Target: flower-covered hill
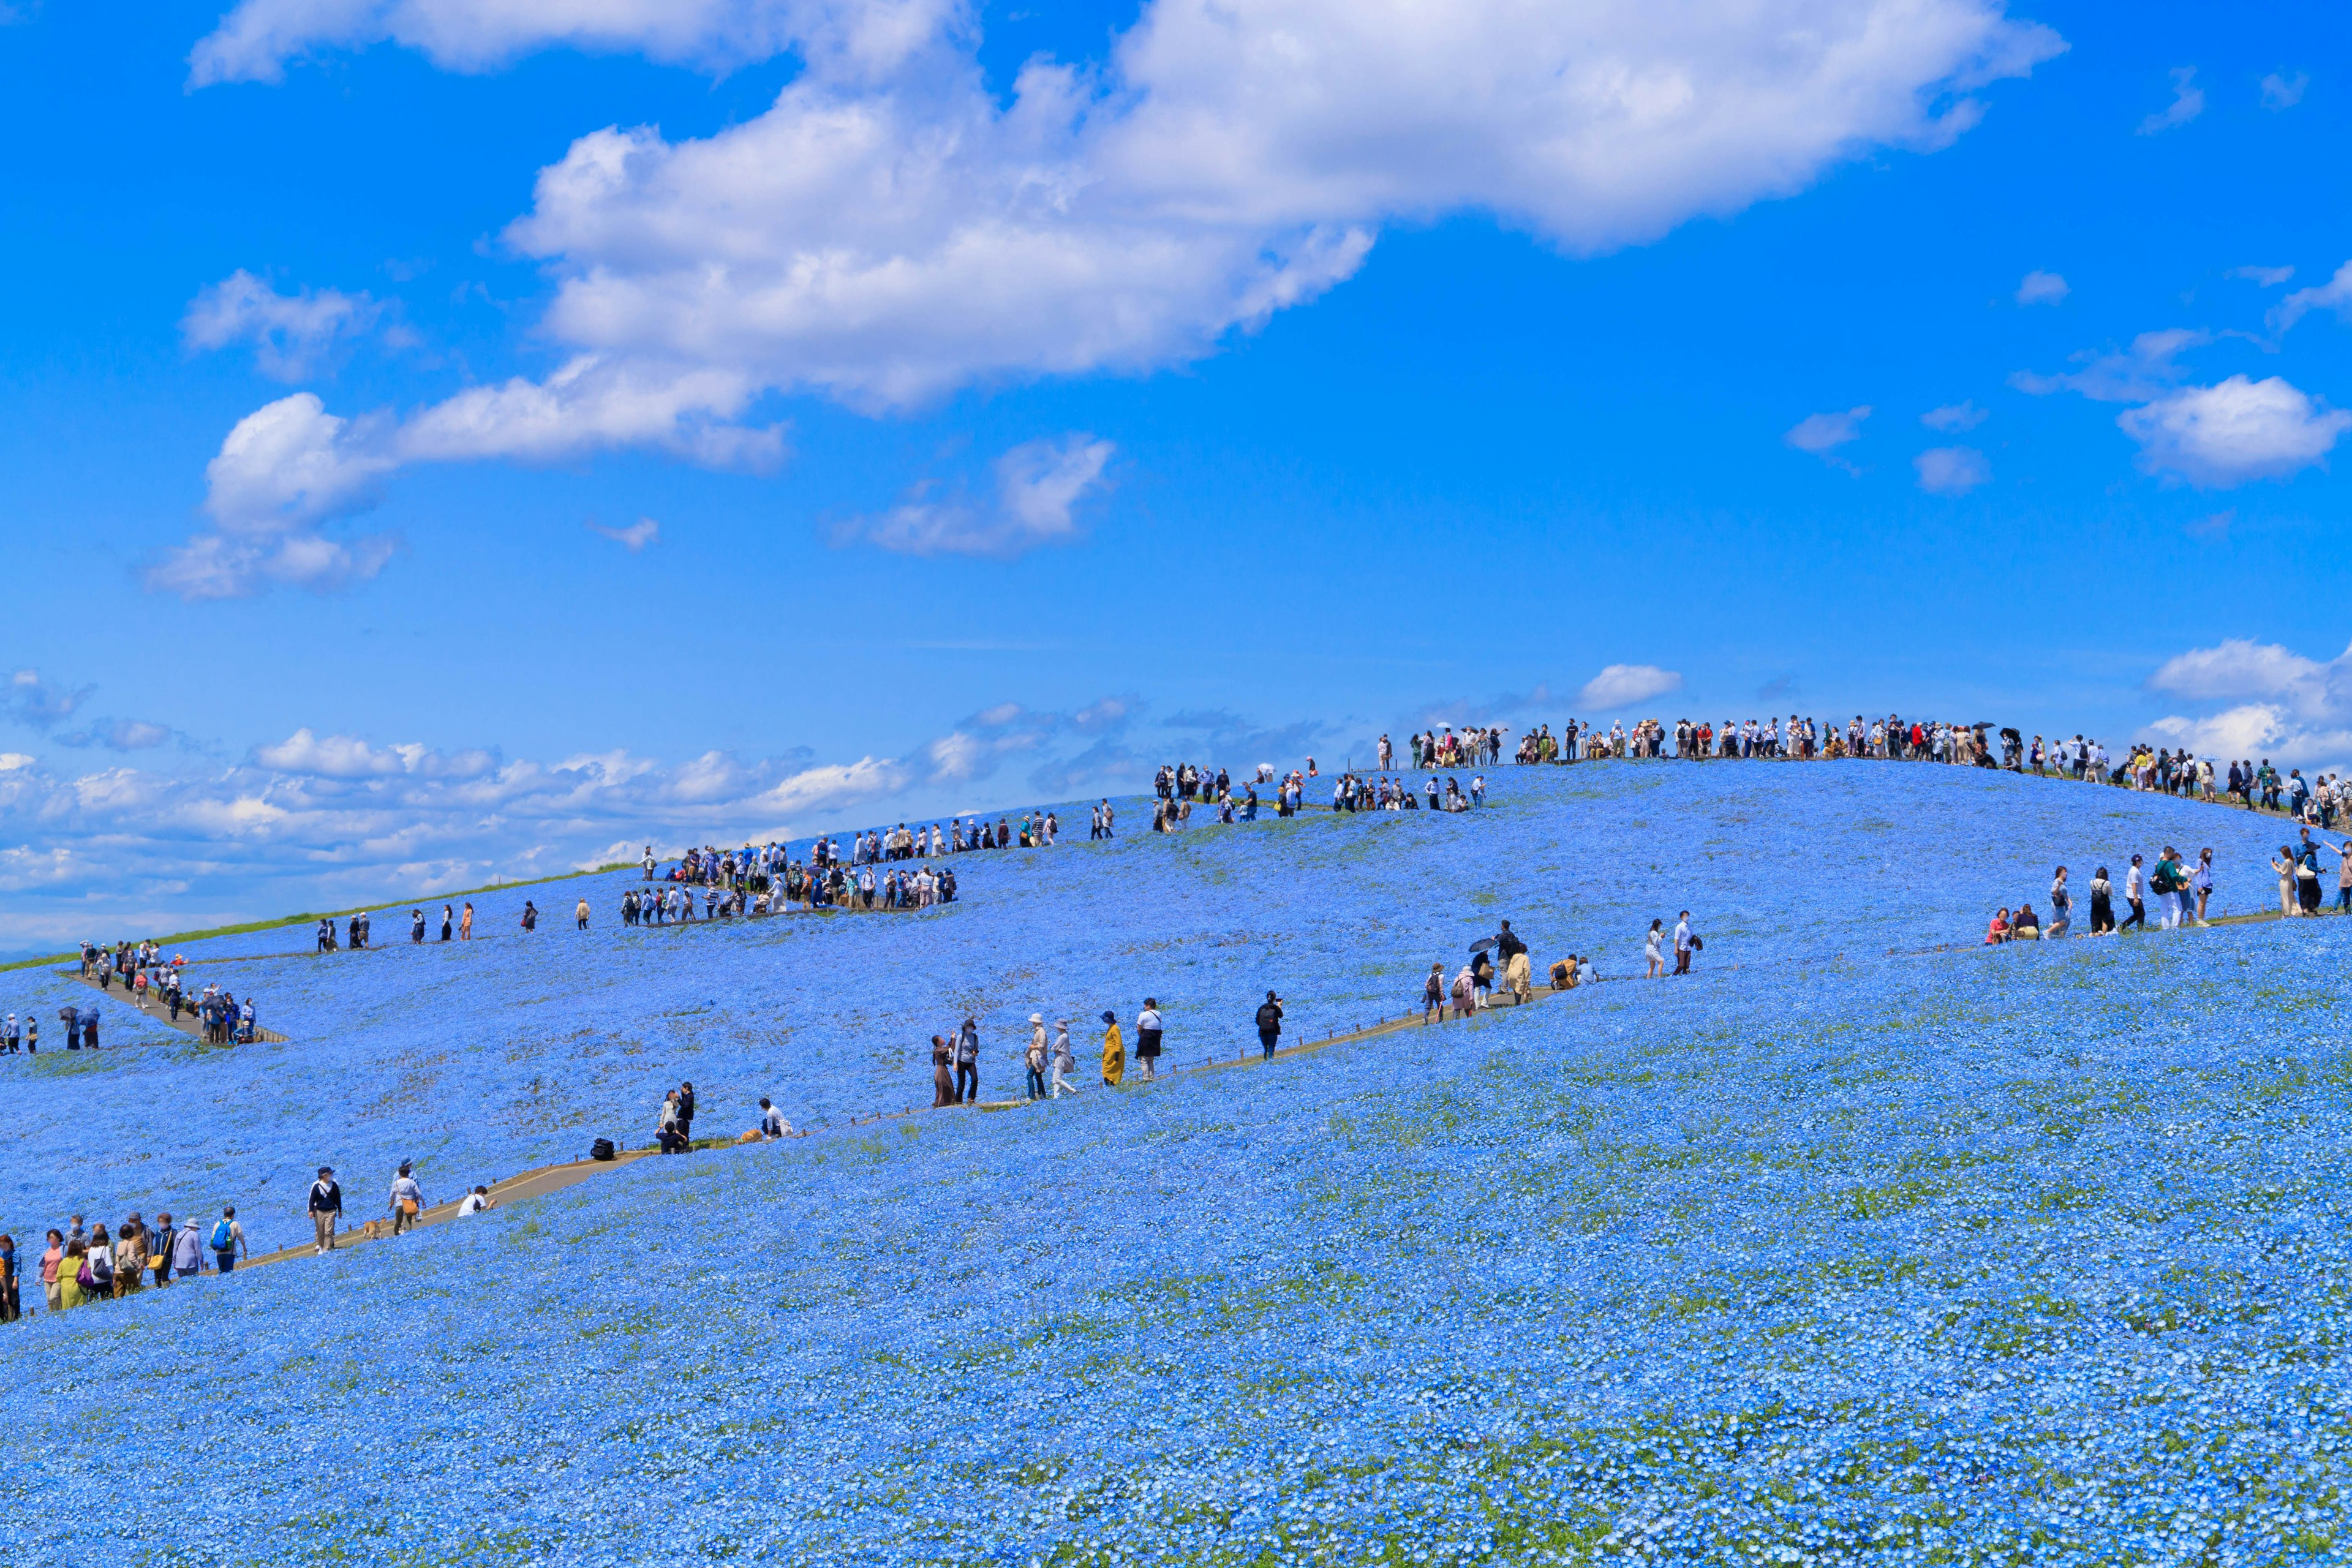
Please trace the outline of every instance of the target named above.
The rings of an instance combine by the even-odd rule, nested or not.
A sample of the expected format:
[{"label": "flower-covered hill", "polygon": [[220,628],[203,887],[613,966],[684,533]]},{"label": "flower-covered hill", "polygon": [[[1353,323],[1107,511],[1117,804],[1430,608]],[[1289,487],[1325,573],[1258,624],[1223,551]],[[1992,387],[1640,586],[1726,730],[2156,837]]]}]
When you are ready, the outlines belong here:
[{"label": "flower-covered hill", "polygon": [[[299,926],[192,945],[194,974],[254,995],[290,1044],[213,1049],[109,1003],[106,1051],[5,1060],[0,1131],[21,1154],[0,1177],[0,1222],[24,1233],[71,1213],[238,1203],[271,1241],[300,1233],[299,1194],[316,1163],[332,1163],[373,1202],[398,1160],[415,1159],[432,1194],[581,1153],[596,1135],[646,1143],[663,1091],[683,1078],[698,1085],[706,1131],[747,1128],[764,1092],[800,1126],[929,1102],[928,1037],[976,1015],[987,1045],[983,1086],[1015,1092],[1028,1015],[1069,1018],[1083,1051],[1107,1006],[1129,1020],[1147,994],[1167,1012],[1173,1064],[1242,1048],[1265,988],[1284,993],[1294,1038],[1410,1010],[1432,961],[1459,965],[1468,943],[1510,917],[1544,965],[1570,951],[1595,956],[1603,974],[1638,973],[1646,924],[1687,906],[1708,945],[1701,967],[1767,968],[1974,940],[1992,906],[2042,896],[2059,860],[2086,873],[2176,841],[2217,847],[2221,907],[2262,908],[2280,823],[2158,796],[1935,764],[1706,763],[1495,769],[1490,807],[1475,814],[1326,814],[1154,837],[1139,802],[1116,842],[959,856],[962,900],[923,915],[809,916],[656,930],[623,929],[616,910],[628,873],[528,889],[547,919],[529,936],[515,927],[524,891],[481,898],[475,942],[409,946],[404,907],[378,918],[375,952],[310,955]],[[98,995],[73,980],[18,972],[8,1005],[44,1013]],[[584,893],[594,910],[589,932],[572,930],[571,909]]]},{"label": "flower-covered hill", "polygon": [[[0,1470],[12,1518],[80,1520],[74,1532],[21,1537],[31,1563],[124,1553],[187,1563],[651,1563],[719,1558],[818,1563],[2288,1563],[2340,1556],[2341,1487],[2352,1463],[2344,1187],[2352,1172],[2347,921],[2004,950],[1760,964],[1670,983],[1610,984],[1517,1012],[1000,1115],[951,1112],[781,1145],[654,1162],[447,1229],[0,1331],[16,1462]],[[166,1540],[120,1506],[123,1487],[173,1500]],[[126,1389],[175,1391],[117,1419]]]}]

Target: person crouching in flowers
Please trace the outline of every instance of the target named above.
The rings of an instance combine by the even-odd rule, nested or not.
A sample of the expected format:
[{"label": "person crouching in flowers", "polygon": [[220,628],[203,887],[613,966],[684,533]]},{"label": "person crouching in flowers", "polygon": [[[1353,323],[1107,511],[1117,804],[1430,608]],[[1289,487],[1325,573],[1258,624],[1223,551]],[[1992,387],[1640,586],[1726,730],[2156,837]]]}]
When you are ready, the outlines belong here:
[{"label": "person crouching in flowers", "polygon": [[1123,1036],[1115,1012],[1107,1009],[1100,1016],[1107,1028],[1102,1040],[1102,1079],[1105,1087],[1117,1088],[1122,1082],[1125,1068],[1125,1050]]},{"label": "person crouching in flowers", "polygon": [[2040,941],[2042,936],[2038,918],[2029,903],[2021,903],[2011,921],[2011,941]]},{"label": "person crouching in flowers", "polygon": [[1985,941],[1985,945],[1996,945],[2009,941],[2010,931],[2009,910],[2004,906],[1992,917]]}]

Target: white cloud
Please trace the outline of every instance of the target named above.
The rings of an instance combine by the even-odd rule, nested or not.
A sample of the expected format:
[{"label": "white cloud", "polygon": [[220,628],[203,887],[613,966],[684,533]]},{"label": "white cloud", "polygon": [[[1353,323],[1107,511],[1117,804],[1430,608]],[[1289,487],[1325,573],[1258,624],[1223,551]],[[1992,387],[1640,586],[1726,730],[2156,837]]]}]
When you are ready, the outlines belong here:
[{"label": "white cloud", "polygon": [[284,295],[243,268],[198,293],[181,322],[184,340],[194,350],[215,350],[246,341],[254,346],[257,365],[264,374],[283,381],[300,380],[315,369],[337,339],[363,330],[376,319],[382,308],[363,294],[349,295],[331,289]]},{"label": "white cloud", "polygon": [[[383,451],[399,461],[561,458],[615,444],[653,445],[698,461],[759,465],[781,454],[779,433],[735,427],[751,401],[768,392],[815,392],[866,411],[910,406],[971,384],[1105,371],[1133,374],[1197,358],[1352,276],[1384,223],[1480,212],[1576,254],[1643,242],[1686,220],[1801,190],[1830,166],[1885,147],[1935,151],[1975,123],[1984,84],[2025,74],[2064,47],[2048,28],[2008,19],[1997,0],[1710,0],[1689,7],[1530,6],[1522,0],[1468,0],[1444,9],[1396,0],[1149,0],[1102,60],[1076,68],[1034,58],[1002,89],[981,68],[978,13],[955,0],[544,0],[532,6],[447,0],[245,0],[195,51],[191,80],[272,79],[303,54],[394,39],[457,68],[483,68],[536,47],[627,48],[719,68],[791,49],[805,67],[762,115],[698,140],[615,125],[584,135],[539,177],[532,209],[507,230],[509,243],[545,262],[557,286],[544,331],[580,356],[555,376],[466,391],[388,433]],[[1066,528],[1047,474],[1010,514],[1047,537]],[[898,534],[917,548],[961,549],[961,525],[916,510]]]},{"label": "white cloud", "polygon": [[2119,416],[2117,425],[2142,447],[2140,463],[2147,471],[2181,479],[2201,489],[2227,488],[2261,479],[2283,479],[2323,461],[2352,418],[2352,413],[2326,409],[2279,376],[2254,382],[2240,374],[2214,385],[2184,387]]},{"label": "white cloud", "polygon": [[2037,269],[2025,274],[2015,292],[2015,302],[2021,306],[2060,303],[2067,298],[2071,291],[2070,286],[2061,274]]},{"label": "white cloud", "polygon": [[2249,265],[2231,268],[2225,275],[2231,278],[2251,281],[2263,288],[2275,287],[2291,279],[2296,269],[2292,266],[2269,267],[2257,265]]},{"label": "white cloud", "polygon": [[2018,371],[2010,377],[2011,384],[2034,396],[2069,389],[2097,402],[2144,402],[2161,395],[2187,373],[2174,362],[2179,354],[2211,342],[2210,333],[2189,329],[2169,329],[2138,334],[2126,351],[2096,354],[2085,352],[2072,356],[2084,369],[2054,376]]},{"label": "white cloud", "polygon": [[0,706],[15,722],[45,733],[74,715],[95,691],[95,686],[67,687],[43,678],[37,668],[18,668],[12,673],[4,688],[0,688]]},{"label": "white cloud", "polygon": [[1970,447],[1948,447],[1924,450],[1914,460],[1919,489],[1929,493],[1951,496],[1961,495],[1988,482],[1991,477],[1990,463],[1982,452]]},{"label": "white cloud", "polygon": [[1578,704],[1585,708],[1601,711],[1626,707],[1679,690],[1684,683],[1681,674],[1654,666],[1613,664],[1604,668],[1579,690]]},{"label": "white cloud", "polygon": [[2210,756],[2243,759],[2270,758],[2283,764],[2343,761],[2352,754],[2352,647],[2330,661],[2315,660],[2279,645],[2232,637],[2212,647],[2192,649],[2168,659],[2147,679],[2148,689],[2194,701],[2230,703],[2224,710],[2206,716],[2168,715],[2147,727],[2147,738]]},{"label": "white cloud", "polygon": [[2173,100],[2165,109],[2148,115],[2138,125],[2137,133],[2144,136],[2154,134],[2189,123],[2201,113],[2204,104],[2203,92],[2194,85],[2196,71],[2194,67],[2174,68],[2170,73],[2174,94]]},{"label": "white cloud", "polygon": [[622,527],[613,527],[592,522],[587,525],[590,531],[621,544],[631,553],[637,553],[660,540],[660,524],[651,517],[641,517],[635,523]]},{"label": "white cloud", "polygon": [[1010,557],[1045,544],[1071,542],[1080,536],[1076,507],[1104,488],[1103,472],[1116,448],[1111,442],[1077,432],[1056,439],[1035,439],[1004,452],[993,465],[997,493],[993,506],[981,507],[956,497],[932,500],[928,481],[898,507],[880,517],[855,521],[835,531],[836,542],[863,540],[897,552],[917,555],[956,554]]},{"label": "white cloud", "polygon": [[419,50],[445,68],[482,71],[548,47],[643,53],[654,58],[725,69],[796,49],[837,66],[886,70],[962,14],[957,0],[530,0],[529,4],[477,0],[242,0],[191,54],[190,86],[240,80],[279,81],[286,63],[328,50],[393,42]]},{"label": "white cloud", "polygon": [[2346,262],[2326,284],[2293,291],[2270,313],[2269,323],[2274,331],[2283,333],[2311,310],[2323,309],[2335,311],[2340,319],[2352,322],[2352,261]]},{"label": "white cloud", "polygon": [[1837,448],[1856,439],[1861,433],[1860,426],[1874,410],[1865,404],[1842,412],[1820,413],[1807,416],[1783,435],[1785,445],[1818,457],[1851,473],[1860,472],[1834,455]]},{"label": "white cloud", "polygon": [[1508,0],[1472,0],[1444,10],[1348,0],[1276,0],[1239,9],[1202,0],[1154,0],[1095,72],[1032,60],[1003,100],[992,93],[963,37],[920,53],[885,85],[854,84],[813,68],[758,119],[701,140],[669,142],[650,129],[597,131],[541,174],[533,210],[509,235],[560,279],[549,327],[566,342],[602,352],[739,366],[766,386],[821,391],[861,407],[908,405],[977,381],[1152,367],[1194,358],[1353,274],[1382,222],[1477,209],[1579,253],[1648,240],[1687,218],[1800,189],[1826,166],[1870,146],[1939,147],[1973,121],[1977,108],[1951,94],[2026,69],[2061,47],[2048,31],[2011,22],[1981,0],[1807,0],[1678,11],[1532,7]]},{"label": "white cloud", "polygon": [[1988,412],[1976,406],[1971,401],[1964,401],[1959,404],[1939,406],[1921,416],[1921,423],[1929,428],[1948,433],[1965,432],[1980,425],[1989,417]]},{"label": "white cloud", "polygon": [[2309,79],[2307,73],[2297,72],[2290,78],[2277,71],[2265,76],[2260,83],[2261,100],[2263,108],[2276,111],[2294,107],[2301,102],[2307,89]]}]

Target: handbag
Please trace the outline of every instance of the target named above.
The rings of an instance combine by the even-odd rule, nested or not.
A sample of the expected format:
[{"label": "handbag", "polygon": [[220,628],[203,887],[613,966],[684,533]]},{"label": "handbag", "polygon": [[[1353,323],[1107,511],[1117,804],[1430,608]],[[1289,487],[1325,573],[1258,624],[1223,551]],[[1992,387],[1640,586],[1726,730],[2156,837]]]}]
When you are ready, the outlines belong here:
[{"label": "handbag", "polygon": [[404,1196],[400,1201],[400,1208],[403,1215],[413,1217],[418,1214],[418,1205],[415,1199]]}]

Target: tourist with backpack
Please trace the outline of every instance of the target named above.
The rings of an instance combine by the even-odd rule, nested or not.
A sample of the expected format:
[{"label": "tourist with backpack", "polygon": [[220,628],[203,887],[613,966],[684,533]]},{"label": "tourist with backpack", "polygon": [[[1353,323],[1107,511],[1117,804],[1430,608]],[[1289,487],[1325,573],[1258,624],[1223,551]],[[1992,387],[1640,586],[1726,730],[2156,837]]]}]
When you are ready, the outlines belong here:
[{"label": "tourist with backpack", "polygon": [[321,1165],[318,1171],[318,1177],[309,1194],[308,1211],[314,1224],[314,1254],[321,1254],[335,1247],[336,1229],[342,1209],[342,1196],[331,1167]]},{"label": "tourist with backpack", "polygon": [[1285,1013],[1281,1000],[1274,990],[1266,992],[1265,1001],[1255,1010],[1255,1025],[1262,1049],[1262,1059],[1270,1060],[1276,1051]]},{"label": "tourist with backpack", "polygon": [[239,1256],[249,1256],[241,1225],[236,1221],[235,1207],[225,1206],[222,1216],[214,1226],[209,1239],[209,1246],[215,1255],[217,1272],[225,1275],[232,1272]]},{"label": "tourist with backpack", "polygon": [[389,1202],[392,1214],[393,1234],[395,1237],[417,1224],[425,1206],[421,1188],[413,1176],[411,1163],[404,1161],[399,1166],[389,1194]]}]

